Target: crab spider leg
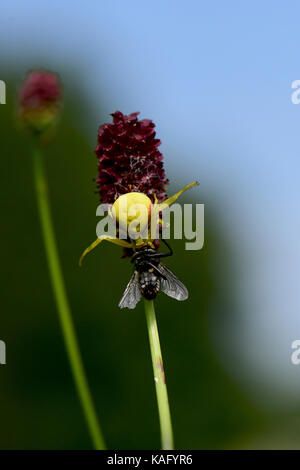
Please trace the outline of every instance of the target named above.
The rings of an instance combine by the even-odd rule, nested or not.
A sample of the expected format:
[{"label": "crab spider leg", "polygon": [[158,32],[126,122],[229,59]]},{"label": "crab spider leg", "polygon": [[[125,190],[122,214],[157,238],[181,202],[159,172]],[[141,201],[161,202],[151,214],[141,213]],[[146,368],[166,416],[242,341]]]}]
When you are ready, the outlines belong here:
[{"label": "crab spider leg", "polygon": [[80,258],[79,262],[79,266],[82,266],[82,262],[85,256],[104,240],[123,247],[130,248],[133,246],[128,242],[124,240],[116,238],[110,238],[109,236],[103,235],[96,240],[86,249],[84,251]]},{"label": "crab spider leg", "polygon": [[175,202],[182,193],[191,188],[195,186],[198,186],[199,184],[198,182],[194,182],[187,185],[180,191],[158,205],[158,210],[160,211],[164,210],[167,206],[169,206]]}]

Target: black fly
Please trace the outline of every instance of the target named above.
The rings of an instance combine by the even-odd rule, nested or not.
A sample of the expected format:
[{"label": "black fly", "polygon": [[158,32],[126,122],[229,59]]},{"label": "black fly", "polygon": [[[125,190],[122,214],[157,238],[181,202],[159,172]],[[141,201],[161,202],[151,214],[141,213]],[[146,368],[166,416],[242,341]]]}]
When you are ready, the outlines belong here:
[{"label": "black fly", "polygon": [[143,295],[147,300],[151,300],[156,297],[160,290],[171,297],[181,301],[188,299],[188,293],[187,289],[181,281],[177,278],[173,272],[160,262],[161,258],[173,255],[173,252],[171,248],[165,240],[162,240],[170,251],[166,253],[159,253],[147,246],[144,246],[131,257],[131,262],[134,263],[135,270],[129,282],[119,303],[119,307],[133,309]]}]

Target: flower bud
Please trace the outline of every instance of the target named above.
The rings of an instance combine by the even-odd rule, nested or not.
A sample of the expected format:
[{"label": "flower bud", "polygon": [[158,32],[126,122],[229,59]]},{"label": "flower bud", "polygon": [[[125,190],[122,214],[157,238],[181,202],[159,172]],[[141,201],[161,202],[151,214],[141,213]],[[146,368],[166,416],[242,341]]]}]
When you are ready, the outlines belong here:
[{"label": "flower bud", "polygon": [[19,116],[22,122],[33,132],[40,134],[44,132],[54,125],[57,119],[61,106],[61,102],[62,88],[58,76],[51,72],[44,70],[35,70],[30,72],[29,72],[22,85],[19,92]]}]

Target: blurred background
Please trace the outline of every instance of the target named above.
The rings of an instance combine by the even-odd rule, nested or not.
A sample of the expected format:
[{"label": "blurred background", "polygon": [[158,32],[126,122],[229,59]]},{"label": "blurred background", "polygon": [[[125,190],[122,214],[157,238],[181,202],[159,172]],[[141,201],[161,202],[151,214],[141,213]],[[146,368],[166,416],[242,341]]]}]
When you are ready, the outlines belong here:
[{"label": "blurred background", "polygon": [[184,241],[173,242],[175,254],[167,263],[190,289],[190,299],[183,304],[161,295],[156,304],[177,449],[300,448],[300,366],[291,364],[291,341],[300,338],[299,263],[299,231],[300,107],[291,103],[291,82],[300,78],[298,55],[300,6],[298,2],[220,1],[140,1],[54,0],[50,3],[33,0],[2,0],[0,7],[0,77],[7,85],[7,104],[0,105],[1,251],[1,301],[0,338],[7,343],[7,365],[0,365],[0,449],[90,449],[91,443],[70,373],[49,278],[34,191],[29,140],[17,130],[14,95],[28,68],[46,68],[59,73],[64,86],[64,110],[55,140],[46,150],[46,163],[56,235],[74,319],[89,382],[109,449],[154,449],[160,446],[158,418],[143,304],[132,311],[117,309],[118,302],[132,271],[128,260],[120,260],[121,250],[107,243],[88,256],[82,269],[77,268],[79,255],[95,238],[97,197],[95,193],[96,159],[94,152],[99,124],[110,121],[110,113],[118,109],[127,114],[136,110],[156,123],[170,183],[169,195],[197,178],[201,186],[186,194],[180,201],[205,203],[205,246],[200,252],[184,251]]}]

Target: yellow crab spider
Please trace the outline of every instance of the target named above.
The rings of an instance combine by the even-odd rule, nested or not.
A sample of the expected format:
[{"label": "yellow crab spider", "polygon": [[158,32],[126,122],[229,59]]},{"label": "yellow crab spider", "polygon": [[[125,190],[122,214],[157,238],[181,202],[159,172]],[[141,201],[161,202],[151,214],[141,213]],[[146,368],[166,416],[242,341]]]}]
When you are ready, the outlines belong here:
[{"label": "yellow crab spider", "polygon": [[[137,192],[131,192],[121,195],[114,203],[111,210],[109,212],[110,216],[116,219],[121,227],[127,227],[128,225],[136,216],[137,211],[134,210],[135,207],[142,205],[146,206],[148,217],[143,221],[147,225],[153,211],[154,215],[157,215],[175,202],[182,193],[191,188],[200,184],[198,182],[194,182],[187,185],[181,190],[161,203],[159,204],[155,194],[154,196],[154,205],[151,200],[146,194]],[[95,240],[89,247],[85,249],[80,258],[79,264],[81,267],[84,257],[104,240],[125,248],[130,248],[135,251],[136,247],[140,247],[144,245],[148,245],[153,247],[153,241],[148,231],[148,239],[144,239],[132,240],[128,241],[120,238],[116,238],[106,235],[102,235]],[[126,199],[126,204],[122,206],[122,204]],[[133,216],[129,215],[131,214],[136,214]]]}]

